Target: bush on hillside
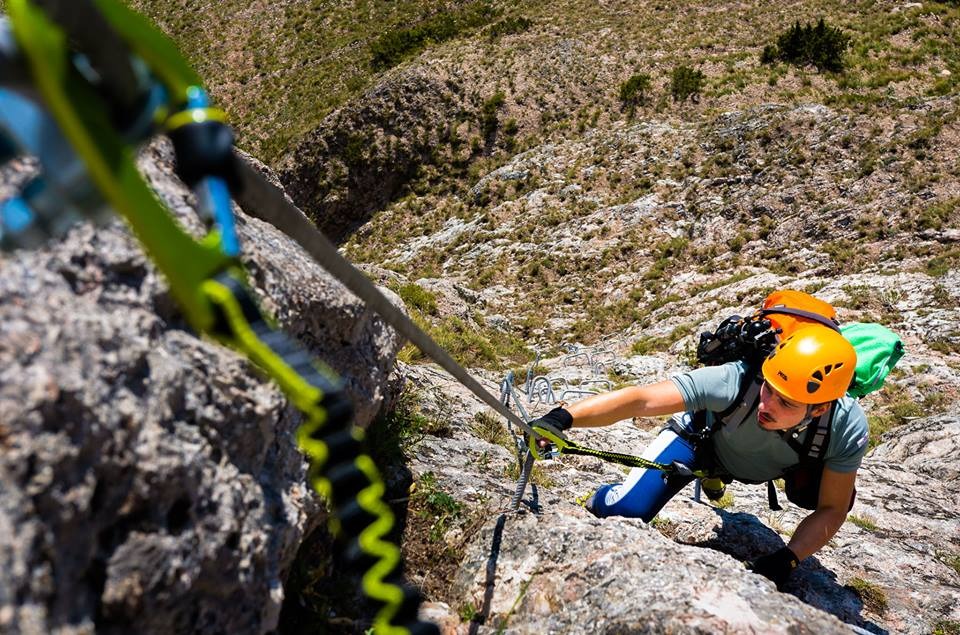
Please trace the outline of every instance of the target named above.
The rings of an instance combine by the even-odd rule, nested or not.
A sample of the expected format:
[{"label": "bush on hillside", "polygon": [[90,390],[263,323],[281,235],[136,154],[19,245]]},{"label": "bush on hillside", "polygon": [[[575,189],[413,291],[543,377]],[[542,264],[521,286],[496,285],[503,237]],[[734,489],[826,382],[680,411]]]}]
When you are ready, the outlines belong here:
[{"label": "bush on hillside", "polygon": [[843,68],[843,55],[850,42],[850,37],[843,33],[839,28],[826,25],[822,17],[815,26],[809,24],[801,26],[799,21],[778,36],[776,45],[765,45],[760,58],[761,63],[769,64],[778,60],[799,66],[814,65],[821,71],[841,72]]},{"label": "bush on hillside", "polygon": [[527,18],[521,16],[519,17],[508,17],[492,25],[489,30],[489,37],[492,40],[505,35],[509,35],[523,32],[529,29],[533,25],[533,21]]},{"label": "bush on hillside", "polygon": [[394,66],[407,56],[425,47],[431,43],[439,43],[452,39],[462,32],[486,25],[501,13],[486,1],[473,4],[456,13],[443,13],[430,17],[413,27],[389,31],[370,44],[371,64],[375,69],[382,70]]},{"label": "bush on hillside", "polygon": [[651,85],[651,80],[649,75],[645,74],[635,74],[620,85],[619,96],[620,100],[627,111],[629,116],[632,117],[637,106],[645,102],[647,97],[647,93]]},{"label": "bush on hillside", "polygon": [[480,115],[480,126],[482,134],[485,139],[490,138],[496,131],[499,123],[498,112],[503,105],[505,100],[505,95],[502,91],[498,91],[488,99],[483,102]]},{"label": "bush on hillside", "polygon": [[671,93],[674,101],[684,101],[690,97],[694,102],[698,101],[699,95],[703,85],[704,75],[701,71],[693,69],[684,65],[674,68],[672,73],[671,84]]}]

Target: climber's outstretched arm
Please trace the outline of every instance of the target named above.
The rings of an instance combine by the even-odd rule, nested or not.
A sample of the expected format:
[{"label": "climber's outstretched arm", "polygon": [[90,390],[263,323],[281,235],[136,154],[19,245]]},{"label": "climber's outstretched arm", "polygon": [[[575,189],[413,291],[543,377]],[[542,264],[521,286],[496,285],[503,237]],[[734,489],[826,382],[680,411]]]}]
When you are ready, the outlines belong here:
[{"label": "climber's outstretched arm", "polygon": [[658,383],[641,386],[633,386],[591,397],[570,405],[567,409],[572,416],[574,427],[591,427],[606,426],[621,420],[630,418],[671,414],[685,409],[681,392],[672,381],[666,380]]}]

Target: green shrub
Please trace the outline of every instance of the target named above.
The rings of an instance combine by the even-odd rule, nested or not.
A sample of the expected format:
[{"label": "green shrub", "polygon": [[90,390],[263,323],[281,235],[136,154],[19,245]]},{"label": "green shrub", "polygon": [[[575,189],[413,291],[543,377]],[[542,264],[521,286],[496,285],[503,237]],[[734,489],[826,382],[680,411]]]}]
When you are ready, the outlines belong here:
[{"label": "green shrub", "polygon": [[375,424],[367,428],[366,443],[374,457],[387,463],[393,464],[402,460],[403,453],[415,445],[427,435],[441,437],[449,437],[453,432],[448,416],[429,416],[423,412],[421,405],[422,395],[407,382],[389,412],[381,414]]},{"label": "green shrub", "polygon": [[440,542],[452,524],[463,517],[464,509],[462,504],[445,492],[440,489],[435,473],[426,472],[421,475],[411,499],[412,504],[416,509],[416,513],[426,520],[432,521],[429,537],[431,542]]},{"label": "green shrub", "polygon": [[432,43],[440,43],[451,39],[463,32],[487,24],[498,15],[499,11],[487,2],[478,2],[470,5],[455,13],[444,12],[427,18],[415,26],[389,31],[370,44],[371,64],[374,69],[381,70],[394,66],[407,56],[420,50]]},{"label": "green shrub", "polygon": [[521,16],[519,17],[508,17],[492,25],[489,30],[489,36],[491,40],[506,35],[514,34],[523,32],[527,30],[533,25],[533,21],[527,18]]},{"label": "green shrub", "polygon": [[765,45],[760,58],[761,63],[769,64],[778,60],[799,66],[814,65],[821,71],[842,72],[844,64],[843,57],[851,39],[838,28],[827,26],[822,17],[815,26],[807,25],[801,26],[799,21],[778,36],[776,45]]},{"label": "green shrub", "polygon": [[488,138],[494,134],[499,124],[498,115],[498,111],[503,105],[505,99],[505,95],[502,91],[498,91],[481,105],[480,121],[480,126],[484,138]]},{"label": "green shrub", "polygon": [[935,623],[931,632],[931,635],[960,635],[960,622],[951,620],[942,620]]},{"label": "green shrub", "polygon": [[619,94],[620,101],[627,110],[628,116],[632,117],[637,106],[645,102],[647,98],[647,92],[650,88],[651,84],[650,76],[646,74],[635,74],[620,85]]},{"label": "green shrub", "polygon": [[684,101],[690,97],[694,102],[698,101],[699,95],[702,88],[704,77],[702,72],[683,65],[674,68],[671,79],[671,93],[674,101]]},{"label": "green shrub", "polygon": [[[771,64],[778,60],[778,50],[776,46],[768,44],[764,46],[760,59],[761,64]],[[774,80],[770,85],[775,85],[776,81]]]}]

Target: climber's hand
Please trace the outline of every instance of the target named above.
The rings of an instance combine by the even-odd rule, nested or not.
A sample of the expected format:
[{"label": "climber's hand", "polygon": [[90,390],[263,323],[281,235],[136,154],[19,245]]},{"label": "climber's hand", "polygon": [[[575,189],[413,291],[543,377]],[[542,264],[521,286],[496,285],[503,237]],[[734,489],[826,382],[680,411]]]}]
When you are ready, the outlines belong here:
[{"label": "climber's hand", "polygon": [[751,563],[748,563],[748,567],[755,573],[762,575],[775,582],[778,588],[782,587],[786,583],[794,569],[798,566],[799,562],[798,558],[788,547],[784,547],[773,553],[758,558]]}]

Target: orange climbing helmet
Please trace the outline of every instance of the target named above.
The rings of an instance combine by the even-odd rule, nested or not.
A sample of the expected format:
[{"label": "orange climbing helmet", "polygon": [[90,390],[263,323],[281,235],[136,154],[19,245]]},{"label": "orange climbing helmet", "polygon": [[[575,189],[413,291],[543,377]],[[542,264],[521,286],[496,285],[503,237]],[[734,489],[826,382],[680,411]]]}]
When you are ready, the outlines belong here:
[{"label": "orange climbing helmet", "polygon": [[801,328],[780,342],[763,364],[762,373],[765,380],[778,392],[792,400],[807,404],[825,403],[842,397],[850,386],[856,367],[856,353],[852,345],[838,332],[825,326],[814,325]]}]

